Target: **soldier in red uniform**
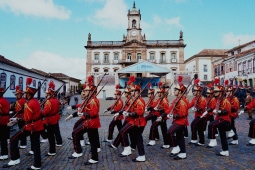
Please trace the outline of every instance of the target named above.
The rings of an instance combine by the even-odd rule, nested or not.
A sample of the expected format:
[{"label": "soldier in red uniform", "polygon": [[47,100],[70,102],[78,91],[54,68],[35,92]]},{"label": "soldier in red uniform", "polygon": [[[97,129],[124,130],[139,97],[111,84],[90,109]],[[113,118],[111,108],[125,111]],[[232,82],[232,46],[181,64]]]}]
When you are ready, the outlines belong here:
[{"label": "soldier in red uniform", "polygon": [[[248,137],[252,138],[251,139],[248,144],[245,145],[248,146],[255,146],[255,119],[252,119],[249,124],[250,127],[249,128]],[[251,102],[246,106],[245,106],[243,111],[242,109],[239,113],[239,115],[243,114],[245,111],[250,110],[254,108],[255,108],[255,99],[253,99],[252,102]]]},{"label": "soldier in red uniform", "polygon": [[[42,114],[44,118],[44,124],[46,125],[47,133],[49,144],[49,152],[45,155],[48,156],[55,156],[56,154],[56,149],[55,142],[56,132],[59,126],[58,123],[59,119],[60,121],[59,109],[60,105],[55,93],[55,85],[53,81],[52,80],[49,84],[48,90],[46,92],[46,99],[47,99],[44,105],[44,107],[42,111]],[[60,136],[61,139],[61,143],[58,143],[58,145],[62,145],[62,139]]]},{"label": "soldier in red uniform", "polygon": [[[119,89],[119,85],[117,83],[116,88],[116,90],[114,95],[116,96],[116,101],[113,105],[108,108],[107,109],[105,112],[109,111],[111,114],[115,114],[119,112],[123,107],[123,102],[121,98],[122,93]],[[114,116],[113,119],[109,125],[108,136],[108,138],[103,142],[112,142],[113,137],[114,127],[117,125],[118,130],[120,131],[122,127],[122,119],[124,118],[123,115],[118,115],[120,116]]]},{"label": "soldier in red uniform", "polygon": [[[216,100],[213,96],[212,84],[210,84],[207,86],[207,90],[206,95],[207,95],[206,102],[206,110],[201,117],[205,119],[203,127],[203,131],[205,132],[207,125],[207,121],[211,121],[210,122],[214,121],[214,117],[213,110],[215,109],[216,105]],[[215,134],[218,134],[218,132],[216,129]]]},{"label": "soldier in red uniform", "polygon": [[217,102],[216,107],[213,111],[214,114],[216,114],[216,116],[215,120],[210,123],[208,127],[208,138],[210,139],[210,143],[208,144],[207,148],[211,148],[217,145],[217,142],[215,138],[215,129],[218,128],[221,140],[222,147],[222,151],[216,154],[216,155],[221,156],[229,156],[228,145],[227,141],[226,132],[227,129],[230,125],[231,120],[229,116],[229,115],[231,112],[231,105],[229,101],[224,96],[224,86],[218,85],[220,81],[218,78],[215,78],[214,83],[214,95]]},{"label": "soldier in red uniform", "polygon": [[3,89],[5,88],[0,88],[0,137],[1,151],[0,160],[3,160],[8,159],[8,154],[7,139],[9,139],[10,135],[10,127],[7,126],[8,121],[9,123],[10,115],[9,117],[10,104],[7,99],[6,100],[3,96],[5,90]]},{"label": "soldier in red uniform", "polygon": [[231,105],[231,113],[230,111],[229,115],[231,119],[231,121],[230,128],[231,126],[231,131],[233,131],[233,135],[227,137],[232,138],[233,138],[233,141],[230,142],[229,145],[238,145],[238,136],[236,130],[235,124],[235,120],[238,116],[238,112],[237,114],[240,104],[238,98],[233,95],[234,91],[233,90],[233,86],[228,86],[228,88],[226,92],[227,98],[229,101]]},{"label": "soldier in red uniform", "polygon": [[[16,117],[18,120],[18,125],[19,129],[23,128],[24,124],[25,126],[25,121],[23,120],[24,114],[24,105],[26,102],[25,98],[22,97],[23,95],[24,94],[22,88],[21,90],[19,86],[16,86],[15,91],[15,95],[17,99],[16,103],[15,104],[15,113],[17,113]],[[25,137],[20,140],[20,144],[19,148],[21,149],[25,149],[26,148],[27,140],[26,142],[26,137]]]},{"label": "soldier in red uniform", "polygon": [[73,143],[75,152],[68,158],[70,159],[74,159],[82,156],[82,148],[80,142],[81,139],[84,133],[88,133],[89,141],[91,145],[91,152],[92,154],[91,159],[84,163],[86,165],[94,164],[98,163],[98,156],[97,149],[99,140],[98,134],[98,130],[101,126],[99,117],[99,113],[100,105],[99,101],[96,97],[96,93],[97,91],[96,86],[95,86],[91,83],[86,87],[85,92],[85,96],[89,98],[87,100],[87,104],[76,114],[80,115],[80,114],[84,116],[84,122],[72,131]]},{"label": "soldier in red uniform", "polygon": [[[192,110],[196,113],[194,115],[194,119],[191,124],[191,131],[192,135],[191,140],[189,143],[190,144],[194,144],[197,146],[203,146],[205,141],[204,138],[203,126],[205,121],[205,118],[201,118],[200,116],[202,115],[205,110],[206,105],[206,101],[204,97],[202,95],[203,87],[202,87],[198,85],[199,81],[199,79],[197,79],[194,81],[194,85],[193,94],[195,96],[190,103],[189,102],[188,108],[191,108],[192,106]],[[197,132],[199,136],[199,141],[197,141]]]},{"label": "soldier in red uniform", "polygon": [[[149,99],[146,105],[146,109],[149,113],[148,114],[145,118],[147,122],[150,120],[151,120],[151,124],[152,124],[156,121],[157,117],[158,116],[154,115],[154,111],[149,111],[152,106],[153,103],[157,101],[157,99],[155,97],[155,90],[149,87],[151,87],[150,83],[149,82],[148,87],[148,97]],[[156,128],[154,130],[154,134],[156,142],[158,139],[159,141],[159,135],[158,128]],[[149,137],[150,136],[152,135],[150,131]]]},{"label": "soldier in red uniform", "polygon": [[182,97],[186,90],[186,88],[180,81],[177,86],[174,89],[174,94],[176,98],[172,103],[170,106],[158,119],[164,119],[165,117],[172,118],[173,118],[172,124],[169,128],[167,132],[167,136],[169,137],[170,141],[170,146],[174,148],[169,156],[174,158],[176,160],[182,159],[186,159],[186,151],[184,135],[185,126],[188,126],[188,117],[187,119],[188,112],[188,108],[187,101]]},{"label": "soldier in red uniform", "polygon": [[[27,86],[26,89],[25,93],[25,97],[27,101],[24,106],[24,118],[23,118],[26,123],[24,127],[11,137],[10,142],[10,151],[11,161],[7,164],[3,166],[3,168],[7,168],[15,165],[20,163],[20,155],[18,147],[18,141],[22,138],[27,137],[25,136],[30,136],[31,142],[31,147],[34,153],[34,163],[31,167],[27,168],[28,170],[37,169],[41,169],[41,160],[40,139],[40,134],[44,127],[43,128],[43,123],[41,118],[40,109],[41,111],[40,104],[34,97],[35,92],[38,90],[30,86],[32,82],[32,78],[28,77],[26,81]],[[17,118],[12,118],[11,117],[10,122],[17,122]]]},{"label": "soldier in red uniform", "polygon": [[[167,93],[164,88],[160,87],[162,86],[162,83],[160,81],[158,84],[160,88],[159,89],[157,92],[158,94],[158,99],[154,102],[150,108],[148,108],[149,111],[153,111],[155,116],[158,117],[162,114],[161,113],[165,112],[166,108],[167,110],[169,106],[169,102],[165,93]],[[150,131],[150,135],[149,140],[150,138],[149,144],[148,142],[147,146],[151,146],[155,145],[155,132],[159,125],[161,126],[161,129],[164,142],[163,146],[160,147],[163,148],[170,148],[169,140],[168,139],[166,135],[167,129],[167,122],[166,124],[167,117],[166,119],[162,119],[162,121],[155,121],[151,126]]]}]

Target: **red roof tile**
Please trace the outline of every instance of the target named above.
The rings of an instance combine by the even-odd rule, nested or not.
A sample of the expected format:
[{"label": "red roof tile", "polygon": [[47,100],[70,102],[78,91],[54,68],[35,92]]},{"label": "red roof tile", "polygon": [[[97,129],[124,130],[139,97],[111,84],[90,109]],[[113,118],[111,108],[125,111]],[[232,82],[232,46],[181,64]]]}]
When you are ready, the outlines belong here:
[{"label": "red roof tile", "polygon": [[251,41],[242,45],[237,46],[227,51],[230,52],[231,52],[246,46],[250,44],[255,43],[255,40]]},{"label": "red roof tile", "polygon": [[205,49],[203,50],[197,54],[195,55],[198,56],[227,56],[227,53],[225,53],[229,50],[227,49]]},{"label": "red roof tile", "polygon": [[244,51],[236,55],[236,58],[239,58],[249,54],[255,52],[255,48],[252,48],[252,49]]}]

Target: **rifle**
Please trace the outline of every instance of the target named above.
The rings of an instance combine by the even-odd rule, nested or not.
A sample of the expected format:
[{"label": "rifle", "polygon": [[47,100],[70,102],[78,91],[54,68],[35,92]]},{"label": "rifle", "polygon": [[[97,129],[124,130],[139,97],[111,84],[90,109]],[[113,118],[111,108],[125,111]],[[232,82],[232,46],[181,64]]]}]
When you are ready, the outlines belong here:
[{"label": "rifle", "polygon": [[[105,76],[106,75],[109,73],[105,73],[98,84],[97,85],[96,87],[88,97],[86,101],[85,99],[84,102],[82,104],[80,108],[81,108],[82,111],[86,105],[96,91],[98,86],[99,86]],[[104,87],[104,86],[103,85],[103,87]]]},{"label": "rifle", "polygon": [[[196,73],[190,82],[187,87],[181,95],[174,104],[174,106],[170,112],[169,116],[170,114],[172,116],[173,115],[173,111],[176,107],[178,102],[179,102],[183,95],[184,95],[191,84],[193,80],[197,78],[197,74]],[[193,84],[193,86],[194,86],[194,85]]]},{"label": "rifle", "polygon": [[12,81],[9,86],[5,89],[2,95],[3,96],[8,89],[9,89],[12,84],[14,84],[15,81]]},{"label": "rifle", "polygon": [[138,98],[138,96],[139,98],[141,94],[145,89],[150,82],[153,78],[153,76],[144,87],[141,91],[139,95],[137,95],[129,106],[127,110],[127,113],[129,111],[131,107]]},{"label": "rifle", "polygon": [[121,98],[121,97],[125,91],[125,89],[121,94],[119,99],[116,100],[111,109],[109,112],[113,112],[112,111],[118,102]]}]

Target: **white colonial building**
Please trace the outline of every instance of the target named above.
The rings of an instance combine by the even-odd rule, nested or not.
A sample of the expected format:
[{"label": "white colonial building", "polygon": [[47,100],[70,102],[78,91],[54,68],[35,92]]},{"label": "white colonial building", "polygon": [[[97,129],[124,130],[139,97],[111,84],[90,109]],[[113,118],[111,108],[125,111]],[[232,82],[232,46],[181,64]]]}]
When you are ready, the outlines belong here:
[{"label": "white colonial building", "polygon": [[[131,11],[129,9],[127,16],[128,27],[126,33],[123,37],[122,41],[91,41],[91,34],[88,35],[88,39],[87,44],[85,47],[87,51],[87,56],[86,71],[87,75],[94,75],[101,74],[105,72],[109,72],[113,74],[119,70],[139,62],[147,61],[161,66],[171,71],[184,71],[184,50],[185,46],[183,38],[183,33],[184,32],[180,31],[179,40],[147,40],[145,34],[142,33],[142,29],[140,24],[141,18],[140,10],[136,9],[135,2]],[[146,73],[131,73],[137,77],[147,77],[150,75]],[[167,74],[164,80],[170,82],[171,74]],[[130,74],[121,74],[119,78],[124,78],[130,76]]]},{"label": "white colonial building", "polygon": [[211,81],[214,79],[214,75],[213,73],[214,71],[213,62],[215,62],[224,58],[227,57],[227,50],[225,49],[205,49],[203,50],[197,54],[185,60],[185,70],[191,72],[197,72],[200,81],[206,83]]},{"label": "white colonial building", "polygon": [[224,58],[225,59],[221,61],[221,65],[220,63],[215,63],[215,75],[217,76],[219,72],[218,70],[223,71],[221,72],[222,76],[224,73],[225,77],[223,78],[228,79],[232,82],[231,83],[239,85],[254,87],[255,83],[255,40],[250,42],[237,46],[227,51],[228,55],[228,57]]}]

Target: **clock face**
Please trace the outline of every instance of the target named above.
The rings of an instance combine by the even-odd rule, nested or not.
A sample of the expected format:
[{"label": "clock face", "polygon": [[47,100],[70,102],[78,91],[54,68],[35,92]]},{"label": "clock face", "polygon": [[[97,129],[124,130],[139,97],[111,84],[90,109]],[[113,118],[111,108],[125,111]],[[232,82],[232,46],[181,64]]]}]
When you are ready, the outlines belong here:
[{"label": "clock face", "polygon": [[137,32],[135,31],[133,31],[131,32],[132,36],[136,36],[137,34]]}]

